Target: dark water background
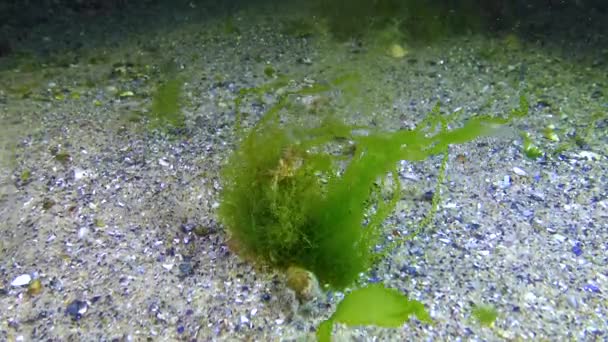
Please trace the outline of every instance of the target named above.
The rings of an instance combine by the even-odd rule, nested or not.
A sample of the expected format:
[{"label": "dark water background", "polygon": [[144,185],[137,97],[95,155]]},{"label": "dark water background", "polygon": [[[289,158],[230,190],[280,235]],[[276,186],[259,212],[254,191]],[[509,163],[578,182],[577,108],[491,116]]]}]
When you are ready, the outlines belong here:
[{"label": "dark water background", "polygon": [[[311,15],[327,19],[332,33],[336,39],[343,40],[358,36],[371,27],[381,27],[396,20],[400,21],[400,29],[412,40],[428,42],[445,36],[477,31],[492,34],[500,31],[511,30],[521,33],[523,39],[581,40],[581,46],[601,50],[602,46],[597,46],[593,40],[593,32],[607,32],[608,2],[600,0],[532,0],[528,1],[484,0],[429,0],[425,1],[391,0],[370,1],[366,0],[258,1],[215,1],[109,0],[41,0],[21,1],[11,0],[0,3],[0,58],[14,54],[30,53],[44,58],[58,50],[66,49],[76,51],[89,45],[116,44],[129,31],[146,31],[152,34],[172,26],[180,15],[186,13],[191,21],[227,16],[244,8],[258,8],[262,11],[279,14],[290,14],[281,12],[297,12],[306,7]],[[39,38],[40,34],[61,36],[50,44],[41,44]],[[85,41],[79,38],[83,30],[97,34],[97,39]],[[49,32],[49,24],[56,30]],[[45,32],[39,32],[43,24]]]}]

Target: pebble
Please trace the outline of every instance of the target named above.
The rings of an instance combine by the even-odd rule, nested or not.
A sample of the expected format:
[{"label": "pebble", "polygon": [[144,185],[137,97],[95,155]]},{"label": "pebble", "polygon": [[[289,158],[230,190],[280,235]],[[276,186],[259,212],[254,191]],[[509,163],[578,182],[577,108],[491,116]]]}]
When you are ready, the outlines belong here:
[{"label": "pebble", "polygon": [[299,301],[303,303],[311,301],[319,294],[320,290],[318,282],[314,274],[307,270],[294,266],[290,266],[287,271],[287,286],[294,291]]},{"label": "pebble", "polygon": [[553,235],[554,239],[560,242],[565,242],[567,238],[564,236],[560,234],[557,234],[557,233]]},{"label": "pebble", "polygon": [[180,227],[183,233],[188,233],[195,229],[196,228],[196,224],[192,223],[185,223],[180,226]]},{"label": "pebble", "polygon": [[159,165],[164,166],[162,167],[166,167],[170,166],[170,163],[165,160],[161,158],[159,158],[158,161]]},{"label": "pebble", "polygon": [[513,169],[512,169],[515,174],[519,176],[526,176],[527,174],[524,170],[518,167],[513,167]]},{"label": "pebble", "polygon": [[580,158],[582,159],[595,160],[600,160],[601,156],[599,154],[589,151],[582,151],[576,155]]},{"label": "pebble", "polygon": [[89,176],[88,170],[87,172],[86,170],[79,168],[75,168],[74,171],[74,178],[75,180],[79,180]]},{"label": "pebble", "polygon": [[52,278],[49,283],[49,287],[53,290],[57,292],[59,292],[63,291],[64,287],[63,288],[63,283],[60,279],[56,278]]},{"label": "pebble", "polygon": [[595,285],[591,284],[586,284],[583,288],[584,291],[595,293],[599,293],[601,292],[599,288]]},{"label": "pebble", "polygon": [[11,286],[16,287],[18,287],[27,285],[31,282],[32,278],[29,274],[23,274],[19,276],[18,276],[11,282]]},{"label": "pebble", "polygon": [[180,277],[186,277],[191,275],[194,274],[193,266],[191,262],[183,262],[177,267],[179,267],[180,273]]},{"label": "pebble", "polygon": [[78,232],[78,238],[81,239],[85,238],[86,236],[89,232],[89,228],[85,227],[81,227]]},{"label": "pebble", "polygon": [[510,177],[509,175],[505,175],[503,178],[502,182],[500,183],[500,187],[504,189],[508,188],[510,186],[511,182]]},{"label": "pebble", "polygon": [[544,201],[545,199],[545,195],[543,193],[536,191],[532,191],[530,194],[530,198],[531,198],[537,201]]},{"label": "pebble", "polygon": [[531,292],[529,292],[524,295],[524,299],[525,301],[530,303],[536,301],[537,297],[536,295]]},{"label": "pebble", "polygon": [[421,200],[428,202],[432,202],[432,200],[434,196],[434,192],[432,191],[427,191],[422,195]]},{"label": "pebble", "polygon": [[580,256],[583,252],[581,247],[581,243],[580,242],[576,242],[574,246],[572,247],[572,251],[576,256]]},{"label": "pebble", "polygon": [[82,318],[82,317],[86,312],[88,308],[88,304],[84,301],[79,300],[75,300],[68,304],[68,305],[66,309],[66,314],[68,314],[73,318],[71,319],[78,320]]},{"label": "pebble", "polygon": [[521,212],[524,217],[528,218],[534,216],[534,211],[527,209],[526,209]]},{"label": "pebble", "polygon": [[572,308],[577,309],[579,305],[578,306],[578,302],[576,298],[577,297],[572,296],[568,296],[567,298],[567,302]]}]

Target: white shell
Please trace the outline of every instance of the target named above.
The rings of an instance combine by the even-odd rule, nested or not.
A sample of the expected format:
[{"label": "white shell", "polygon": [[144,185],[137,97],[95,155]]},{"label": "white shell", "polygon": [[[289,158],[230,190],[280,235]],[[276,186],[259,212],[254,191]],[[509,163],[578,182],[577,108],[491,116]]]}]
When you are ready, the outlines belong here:
[{"label": "white shell", "polygon": [[23,274],[19,276],[18,276],[11,282],[11,286],[16,287],[27,285],[31,282],[32,279],[30,275],[28,274]]}]

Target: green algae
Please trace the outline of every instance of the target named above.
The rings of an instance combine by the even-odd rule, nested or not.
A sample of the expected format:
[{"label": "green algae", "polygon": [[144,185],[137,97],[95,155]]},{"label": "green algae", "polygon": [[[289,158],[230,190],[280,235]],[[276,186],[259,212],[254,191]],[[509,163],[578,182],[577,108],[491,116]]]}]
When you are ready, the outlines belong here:
[{"label": "green algae", "polygon": [[[222,171],[222,191],[218,217],[228,230],[231,248],[247,260],[281,269],[296,266],[314,272],[322,285],[341,290],[355,282],[361,273],[368,270],[382,253],[375,252],[375,247],[383,243],[382,223],[394,209],[400,193],[396,166],[400,160],[421,161],[435,155],[447,153],[449,145],[463,143],[494,133],[499,126],[506,123],[513,117],[526,115],[528,103],[523,97],[519,107],[504,118],[479,116],[470,119],[459,128],[448,130],[448,123],[457,115],[443,116],[437,106],[419,126],[412,130],[385,131],[375,128],[350,125],[342,121],[338,115],[310,116],[294,115],[299,119],[289,120],[284,111],[290,102],[290,97],[332,90],[332,82],[283,92],[276,103],[255,126],[245,133],[239,125],[238,132],[243,137]],[[386,199],[378,193],[374,184],[390,175],[393,180],[393,195]],[[250,94],[260,95],[271,89],[261,87],[241,91],[241,95]],[[350,151],[346,155],[337,151]]]},{"label": "green algae", "polygon": [[488,305],[476,305],[472,310],[472,315],[481,325],[486,326],[492,326],[497,318],[498,317],[498,313],[495,307]]},{"label": "green algae", "polygon": [[321,323],[317,331],[317,339],[321,342],[327,342],[331,341],[331,331],[334,323],[341,323],[351,326],[372,325],[389,328],[398,328],[408,320],[411,315],[415,315],[421,322],[431,323],[431,319],[423,304],[414,300],[410,300],[398,291],[393,289],[386,288],[382,285],[378,284],[371,285],[358,289],[346,295],[344,299],[339,303],[337,308],[333,315],[327,320]]},{"label": "green algae", "polygon": [[160,85],[153,96],[153,100],[151,108],[151,126],[154,128],[166,128],[167,126],[175,128],[182,128],[185,124],[185,117],[181,110],[180,99],[183,81],[178,77],[165,82]]}]

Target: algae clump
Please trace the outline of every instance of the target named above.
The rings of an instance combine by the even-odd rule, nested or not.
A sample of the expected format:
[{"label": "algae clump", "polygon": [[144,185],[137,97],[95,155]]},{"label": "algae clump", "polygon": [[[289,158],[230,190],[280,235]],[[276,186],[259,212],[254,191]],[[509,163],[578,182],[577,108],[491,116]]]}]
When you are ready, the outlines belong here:
[{"label": "algae clump", "polygon": [[170,80],[160,85],[153,96],[153,100],[151,108],[151,124],[153,128],[164,127],[167,125],[174,128],[182,128],[185,124],[185,117],[181,110],[180,101],[180,97],[182,90],[182,85],[183,81],[178,77]]},{"label": "algae clump", "polygon": [[[505,118],[480,116],[470,119],[460,128],[448,130],[447,125],[449,118],[441,114],[438,107],[414,130],[382,131],[376,128],[349,125],[334,115],[322,117],[302,117],[286,116],[284,111],[288,106],[290,96],[311,93],[310,89],[305,88],[300,90],[286,91],[255,126],[244,136],[222,171],[222,188],[219,217],[228,231],[230,248],[246,260],[284,270],[294,265],[313,272],[321,284],[337,289],[342,289],[352,284],[377,261],[378,253],[374,249],[383,242],[382,222],[393,210],[400,196],[400,186],[396,168],[400,160],[420,161],[437,154],[446,153],[450,144],[463,143],[494,132],[498,125],[506,123],[512,117],[527,114],[527,103],[523,97],[519,108]],[[388,177],[392,177],[392,195],[385,199],[374,184]]]}]

